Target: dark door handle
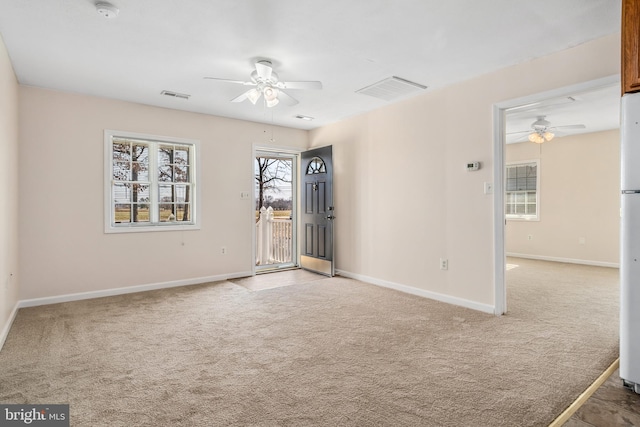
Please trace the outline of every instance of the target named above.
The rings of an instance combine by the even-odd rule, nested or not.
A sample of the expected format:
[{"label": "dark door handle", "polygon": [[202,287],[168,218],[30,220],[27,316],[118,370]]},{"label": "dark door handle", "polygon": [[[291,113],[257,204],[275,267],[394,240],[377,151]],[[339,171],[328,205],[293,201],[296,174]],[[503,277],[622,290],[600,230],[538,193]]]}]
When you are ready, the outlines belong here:
[{"label": "dark door handle", "polygon": [[331,215],[329,215],[325,217],[325,219],[330,220],[336,219],[335,218],[335,216]]}]

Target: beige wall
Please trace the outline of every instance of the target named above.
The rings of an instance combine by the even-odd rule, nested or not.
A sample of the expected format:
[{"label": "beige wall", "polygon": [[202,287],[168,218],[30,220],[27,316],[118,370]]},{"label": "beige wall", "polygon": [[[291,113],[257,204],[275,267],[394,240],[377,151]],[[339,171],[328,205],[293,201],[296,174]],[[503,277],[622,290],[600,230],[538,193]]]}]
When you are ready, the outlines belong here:
[{"label": "beige wall", "polygon": [[508,253],[544,258],[608,265],[616,265],[619,261],[620,185],[620,134],[617,130],[557,138],[541,146],[530,142],[507,145],[506,162],[540,159],[540,221],[509,220],[506,229],[506,249]]},{"label": "beige wall", "polygon": [[19,290],[18,259],[18,96],[18,84],[3,41],[0,37],[0,103],[0,157],[0,218],[0,348],[4,339],[4,332],[12,312],[18,300]]},{"label": "beige wall", "polygon": [[[20,257],[21,299],[26,299],[154,283],[228,275],[251,271],[251,203],[240,199],[240,192],[253,189],[251,149],[253,143],[264,145],[264,125],[21,86],[20,91]],[[276,132],[277,145],[301,147],[333,144],[335,161],[336,251],[338,269],[360,276],[493,306],[493,263],[492,196],[483,194],[483,182],[491,182],[493,163],[492,107],[494,103],[619,73],[619,35],[612,35],[560,53],[509,68],[379,109],[311,132],[279,128]],[[202,140],[202,231],[119,234],[103,234],[103,128],[197,139]],[[482,170],[468,173],[463,166],[469,161],[482,161]],[[449,271],[440,271],[438,259],[449,258]],[[230,254],[222,256],[218,248],[226,245]]]},{"label": "beige wall", "polygon": [[[133,286],[246,273],[252,271],[252,230],[253,207],[250,200],[241,200],[240,193],[254,190],[252,144],[269,145],[264,135],[265,125],[218,117],[153,107],[119,101],[20,86],[20,255],[21,299],[28,299]],[[104,234],[103,211],[103,129],[110,129],[201,140],[201,230],[111,234]],[[305,148],[308,144],[308,132],[276,127],[274,134],[279,146]],[[219,253],[222,246],[227,246],[228,255]]]},{"label": "beige wall", "polygon": [[[612,75],[619,74],[619,34],[596,40],[559,53],[501,70],[460,84],[437,90],[429,90],[423,95],[313,131],[310,135],[311,146],[334,145],[337,268],[348,273],[432,293],[442,294],[491,306],[494,302],[492,206],[492,196],[483,194],[483,182],[492,182],[493,158],[492,110],[495,103]],[[470,161],[482,161],[482,170],[467,173],[464,166]],[[439,257],[449,258],[449,271],[439,270]]]}]

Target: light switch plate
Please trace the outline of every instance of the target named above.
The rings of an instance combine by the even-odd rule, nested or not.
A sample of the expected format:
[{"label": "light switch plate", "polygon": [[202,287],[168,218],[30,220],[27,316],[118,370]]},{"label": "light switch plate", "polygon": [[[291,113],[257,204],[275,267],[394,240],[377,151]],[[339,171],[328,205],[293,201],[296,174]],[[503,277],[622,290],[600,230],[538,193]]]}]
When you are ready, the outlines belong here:
[{"label": "light switch plate", "polygon": [[493,183],[489,182],[484,182],[484,194],[493,194]]}]

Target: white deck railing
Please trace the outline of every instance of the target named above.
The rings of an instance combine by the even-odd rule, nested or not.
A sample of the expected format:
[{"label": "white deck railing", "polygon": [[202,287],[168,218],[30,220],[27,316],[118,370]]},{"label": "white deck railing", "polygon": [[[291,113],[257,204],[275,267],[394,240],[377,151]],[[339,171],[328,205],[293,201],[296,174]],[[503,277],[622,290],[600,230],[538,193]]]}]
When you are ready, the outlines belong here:
[{"label": "white deck railing", "polygon": [[256,236],[257,240],[256,259],[256,265],[261,265],[287,263],[292,261],[292,219],[279,219],[274,218],[273,209],[262,207],[260,210],[260,217],[256,224]]}]

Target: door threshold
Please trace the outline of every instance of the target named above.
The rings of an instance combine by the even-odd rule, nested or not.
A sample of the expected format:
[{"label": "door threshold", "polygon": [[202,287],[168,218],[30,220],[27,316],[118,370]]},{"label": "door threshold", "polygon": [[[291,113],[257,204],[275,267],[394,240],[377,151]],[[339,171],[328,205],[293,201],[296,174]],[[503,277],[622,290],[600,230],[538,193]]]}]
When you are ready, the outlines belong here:
[{"label": "door threshold", "polygon": [[290,266],[279,267],[277,266],[270,268],[263,268],[259,270],[256,270],[256,275],[271,273],[280,272],[285,271],[296,270],[300,269],[300,267],[295,265]]}]

